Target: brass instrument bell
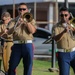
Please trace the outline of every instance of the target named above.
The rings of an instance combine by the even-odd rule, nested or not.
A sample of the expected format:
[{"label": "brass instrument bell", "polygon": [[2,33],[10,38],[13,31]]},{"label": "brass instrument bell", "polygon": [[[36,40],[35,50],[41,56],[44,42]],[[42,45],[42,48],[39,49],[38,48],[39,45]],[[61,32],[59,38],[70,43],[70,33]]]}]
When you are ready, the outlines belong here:
[{"label": "brass instrument bell", "polygon": [[70,23],[74,25],[75,28],[75,18],[72,18],[70,21]]},{"label": "brass instrument bell", "polygon": [[[73,27],[75,30],[75,18],[72,18],[70,21],[71,27]],[[74,41],[75,39],[75,31],[71,31],[71,36]]]},{"label": "brass instrument bell", "polygon": [[33,18],[32,14],[28,12],[23,15],[23,19],[26,19],[28,21],[26,22],[31,22]]}]

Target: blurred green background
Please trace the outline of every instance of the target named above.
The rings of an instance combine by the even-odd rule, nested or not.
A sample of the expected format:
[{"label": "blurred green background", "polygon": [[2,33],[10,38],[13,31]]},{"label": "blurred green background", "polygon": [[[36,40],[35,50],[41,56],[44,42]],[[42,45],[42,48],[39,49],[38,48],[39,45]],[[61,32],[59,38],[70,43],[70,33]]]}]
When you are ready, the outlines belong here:
[{"label": "blurred green background", "polygon": [[[34,59],[33,63],[32,74],[33,75],[59,75],[59,72],[55,71],[53,72],[49,72],[51,71],[47,70],[52,68],[51,65],[51,60],[44,60]],[[22,60],[21,60],[17,68],[17,75],[23,75],[23,65]],[[70,70],[70,75],[74,75],[72,68]],[[58,69],[58,63],[57,65],[58,62],[56,60],[55,67],[56,68]],[[1,68],[3,71],[3,64]]]},{"label": "blurred green background", "polygon": [[[47,69],[51,68],[51,60],[34,60],[33,63],[32,75],[59,75],[59,72],[56,71],[52,72],[51,72]],[[23,75],[23,66],[22,61],[21,61],[17,69],[17,75]],[[70,70],[70,75],[74,75],[73,70],[72,72],[72,67]],[[55,65],[58,70],[58,66],[57,62],[58,64],[57,60]]]}]

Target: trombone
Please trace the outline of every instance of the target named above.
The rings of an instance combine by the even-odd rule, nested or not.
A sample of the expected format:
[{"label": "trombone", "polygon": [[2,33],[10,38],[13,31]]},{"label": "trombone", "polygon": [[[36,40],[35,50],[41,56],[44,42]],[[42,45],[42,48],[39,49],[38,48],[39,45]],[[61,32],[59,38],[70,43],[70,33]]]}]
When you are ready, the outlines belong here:
[{"label": "trombone", "polygon": [[[33,19],[33,17],[31,13],[28,12],[24,14],[22,18],[23,18],[24,21],[31,22]],[[20,15],[16,23],[13,28],[14,28],[14,31],[18,25],[18,23],[21,17],[21,15]],[[2,36],[6,35],[5,31],[1,36],[0,38],[5,40],[6,39]],[[9,26],[8,24],[6,29],[9,30]]]},{"label": "trombone", "polygon": [[74,41],[75,39],[75,18],[72,18],[70,21],[71,27],[73,28],[73,32],[71,29],[71,37]]},{"label": "trombone", "polygon": [[27,12],[23,15],[23,19],[26,19],[28,21],[26,22],[31,22],[33,18],[32,14],[28,12]]},{"label": "trombone", "polygon": [[[32,14],[30,12],[26,12],[22,17],[24,21],[31,22],[33,18]],[[21,15],[20,15],[15,25],[14,26],[14,30],[16,28],[21,17]]]},{"label": "trombone", "polygon": [[[52,43],[52,41],[53,37],[51,35],[51,37],[44,41],[43,44],[48,44]],[[70,21],[71,27],[75,28],[75,18],[72,18]],[[75,39],[75,31],[73,31],[70,29],[69,33],[71,34],[71,37],[74,41]]]}]

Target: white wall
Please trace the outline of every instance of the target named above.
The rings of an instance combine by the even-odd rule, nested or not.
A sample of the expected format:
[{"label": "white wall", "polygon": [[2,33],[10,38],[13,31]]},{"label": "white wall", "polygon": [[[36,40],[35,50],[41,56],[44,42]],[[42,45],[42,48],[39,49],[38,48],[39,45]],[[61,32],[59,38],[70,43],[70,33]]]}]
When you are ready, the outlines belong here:
[{"label": "white wall", "polygon": [[[58,2],[64,2],[66,0],[58,0]],[[68,0],[68,2],[75,2],[75,0]]]}]

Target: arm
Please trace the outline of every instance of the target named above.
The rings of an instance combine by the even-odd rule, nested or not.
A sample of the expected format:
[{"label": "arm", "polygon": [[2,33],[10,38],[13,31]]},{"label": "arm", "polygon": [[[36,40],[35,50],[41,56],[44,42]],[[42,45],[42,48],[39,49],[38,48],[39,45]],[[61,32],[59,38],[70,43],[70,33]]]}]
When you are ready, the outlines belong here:
[{"label": "arm", "polygon": [[3,24],[0,28],[0,37],[3,37],[1,36],[8,34],[5,32],[7,32],[6,28],[4,31],[3,26]]},{"label": "arm", "polygon": [[6,32],[2,31],[4,32],[0,32],[0,36],[4,34]]},{"label": "arm", "polygon": [[7,34],[9,35],[13,33],[14,31],[15,20],[13,18],[9,23],[7,27]]},{"label": "arm", "polygon": [[32,34],[35,33],[36,29],[31,23],[27,23],[27,26],[26,26],[30,34],[31,32]]},{"label": "arm", "polygon": [[25,26],[29,32],[29,33],[33,33],[32,34],[36,32],[36,23],[34,19],[30,22],[25,22]]},{"label": "arm", "polygon": [[61,40],[65,32],[65,30],[63,31],[59,34],[55,36],[53,36],[53,39],[58,42],[59,41]]},{"label": "arm", "polygon": [[53,29],[51,30],[53,30],[52,33],[53,31],[53,35],[52,38],[56,41],[58,42],[59,41],[63,38],[63,36],[68,30],[68,28],[65,28],[60,34],[58,30],[58,29],[53,27]]},{"label": "arm", "polygon": [[14,31],[14,27],[13,27],[7,31],[8,36],[9,35],[13,33]]}]

